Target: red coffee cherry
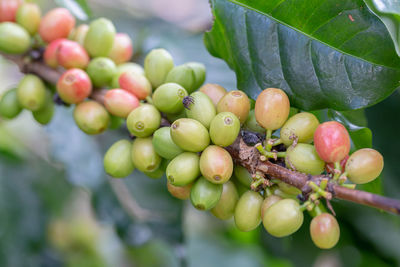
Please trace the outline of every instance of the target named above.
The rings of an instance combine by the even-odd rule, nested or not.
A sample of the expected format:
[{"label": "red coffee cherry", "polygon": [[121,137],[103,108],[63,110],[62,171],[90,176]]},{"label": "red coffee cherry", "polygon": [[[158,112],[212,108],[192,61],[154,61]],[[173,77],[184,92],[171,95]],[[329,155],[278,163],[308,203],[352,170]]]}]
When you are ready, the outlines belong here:
[{"label": "red coffee cherry", "polygon": [[106,108],[112,115],[124,118],[126,118],[132,110],[133,110],[140,105],[139,101],[136,96],[135,96],[128,92],[122,89],[113,89],[106,92],[104,99],[104,104]]},{"label": "red coffee cherry", "polygon": [[328,163],[339,162],[347,156],[350,150],[350,137],[346,129],[343,125],[338,122],[334,121],[330,121],[321,124],[318,126],[314,134],[314,144],[318,154],[322,160]]},{"label": "red coffee cherry", "polygon": [[80,69],[70,69],[63,74],[60,78],[57,83],[57,91],[62,100],[67,103],[71,104],[75,104],[81,102],[89,96],[92,90],[92,85],[89,77],[86,72]]},{"label": "red coffee cherry", "polygon": [[56,68],[59,64],[58,65],[57,54],[58,48],[61,43],[68,39],[58,39],[49,43],[46,48],[43,56],[44,58],[45,63],[49,66],[53,68]]},{"label": "red coffee cherry", "polygon": [[117,64],[121,64],[122,63],[127,62],[131,59],[133,52],[132,40],[131,39],[128,34],[122,33],[117,33],[114,38],[114,42],[110,52],[108,56],[111,59]]},{"label": "red coffee cherry", "polygon": [[152,91],[152,87],[149,81],[145,76],[132,71],[128,71],[121,74],[118,81],[122,89],[126,90],[135,95],[141,100],[143,100],[148,96],[150,95]]},{"label": "red coffee cherry", "polygon": [[20,0],[4,0],[0,1],[0,22],[10,21],[11,22],[15,22],[17,10],[21,3],[23,2]]},{"label": "red coffee cherry", "polygon": [[65,39],[58,45],[58,49],[56,51],[56,55],[58,63],[63,67],[67,69],[76,68],[85,69],[89,63],[90,58],[86,51],[79,43]]},{"label": "red coffee cherry", "polygon": [[67,9],[63,8],[56,8],[49,11],[42,19],[40,23],[39,29],[39,33],[41,37],[44,41],[48,43],[54,40],[61,38],[67,38],[70,32],[75,26],[75,19],[72,15]]}]

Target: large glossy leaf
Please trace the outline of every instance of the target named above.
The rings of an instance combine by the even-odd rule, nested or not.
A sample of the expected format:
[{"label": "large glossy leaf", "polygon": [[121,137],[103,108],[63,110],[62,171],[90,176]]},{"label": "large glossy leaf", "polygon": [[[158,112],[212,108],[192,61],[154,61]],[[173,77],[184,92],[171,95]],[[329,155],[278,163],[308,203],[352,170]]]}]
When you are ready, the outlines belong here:
[{"label": "large glossy leaf", "polygon": [[395,0],[364,0],[368,7],[375,15],[379,17],[386,27],[389,32],[395,46],[397,54],[400,56],[400,2]]},{"label": "large glossy leaf", "polygon": [[278,87],[285,90],[294,106],[306,110],[329,108],[340,110],[356,109],[375,104],[391,94],[399,86],[400,74],[400,59],[397,55],[391,38],[383,23],[369,11],[361,0],[348,0],[344,1],[324,0],[301,1],[297,0],[274,0],[266,1],[244,0],[211,0],[215,19],[213,29],[205,35],[205,43],[210,53],[225,60],[236,73],[238,88],[248,93],[253,99],[266,87]]}]

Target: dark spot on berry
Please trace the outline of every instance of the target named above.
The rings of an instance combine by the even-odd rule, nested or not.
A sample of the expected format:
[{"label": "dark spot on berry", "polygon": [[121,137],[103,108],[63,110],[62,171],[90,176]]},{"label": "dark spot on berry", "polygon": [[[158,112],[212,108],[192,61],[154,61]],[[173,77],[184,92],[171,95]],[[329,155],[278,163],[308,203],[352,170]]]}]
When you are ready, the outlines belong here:
[{"label": "dark spot on berry", "polygon": [[198,204],[197,203],[196,208],[200,210],[205,210],[205,206],[202,204]]},{"label": "dark spot on berry", "polygon": [[243,140],[247,145],[252,146],[253,146],[258,143],[262,143],[264,139],[264,138],[261,134],[248,131],[243,130],[241,131],[241,135],[243,139]]},{"label": "dark spot on berry", "polygon": [[183,104],[186,109],[190,110],[190,107],[193,103],[194,105],[194,98],[190,96],[185,96],[182,101]]}]

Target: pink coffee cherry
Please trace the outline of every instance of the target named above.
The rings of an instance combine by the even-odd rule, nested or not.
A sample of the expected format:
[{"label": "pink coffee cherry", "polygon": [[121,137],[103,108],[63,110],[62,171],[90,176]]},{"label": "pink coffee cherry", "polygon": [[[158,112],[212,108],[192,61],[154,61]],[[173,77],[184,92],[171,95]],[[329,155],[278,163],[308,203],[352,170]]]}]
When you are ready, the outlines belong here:
[{"label": "pink coffee cherry", "polygon": [[85,69],[89,63],[90,59],[88,54],[84,48],[80,44],[76,42],[64,39],[58,46],[56,53],[58,64],[67,69],[76,68]]},{"label": "pink coffee cherry", "polygon": [[128,61],[131,59],[133,52],[132,40],[131,39],[127,34],[123,33],[117,33],[114,38],[114,42],[111,50],[108,56],[111,59],[116,63],[114,64],[120,64]]},{"label": "pink coffee cherry", "polygon": [[39,29],[39,33],[41,37],[45,42],[50,43],[50,42],[60,38],[67,38],[69,34],[75,25],[75,19],[71,13],[67,9],[63,8],[56,8],[49,11],[42,19],[40,23]]},{"label": "pink coffee cherry", "polygon": [[105,95],[104,100],[104,104],[106,108],[112,115],[124,118],[128,116],[130,112],[139,106],[139,101],[137,97],[130,93],[122,89],[110,89]]},{"label": "pink coffee cherry", "polygon": [[145,98],[151,94],[152,90],[151,84],[150,83],[148,79],[143,75],[130,71],[124,73],[120,75],[119,80],[119,84],[121,88],[128,91],[136,96],[141,100],[145,99]]},{"label": "pink coffee cherry", "polygon": [[56,39],[48,44],[43,55],[45,63],[49,66],[53,68],[59,67],[58,66],[57,53],[59,45],[64,41],[68,39]]},{"label": "pink coffee cherry", "polygon": [[86,72],[80,69],[71,69],[65,72],[60,78],[57,83],[57,91],[59,95],[63,101],[69,104],[74,104],[79,103],[86,99],[90,94],[92,90],[92,85],[89,77]]},{"label": "pink coffee cherry", "polygon": [[10,21],[11,22],[15,22],[16,18],[16,15],[18,8],[22,3],[22,1],[20,0],[0,0],[0,22]]}]

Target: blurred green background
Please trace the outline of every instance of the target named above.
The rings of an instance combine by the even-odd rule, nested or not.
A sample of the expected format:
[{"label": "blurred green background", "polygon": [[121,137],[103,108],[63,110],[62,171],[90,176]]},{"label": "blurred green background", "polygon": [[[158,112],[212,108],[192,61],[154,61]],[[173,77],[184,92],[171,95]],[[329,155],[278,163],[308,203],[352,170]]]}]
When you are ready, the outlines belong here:
[{"label": "blurred green background", "polygon": [[[39,126],[27,111],[12,121],[0,120],[0,266],[75,266],[79,267],[94,266],[228,266],[232,267],[279,266],[400,266],[400,217],[342,201],[333,203],[341,228],[341,239],[334,249],[327,251],[320,250],[312,244],[308,231],[309,217],[299,231],[291,237],[280,239],[269,236],[261,227],[249,233],[238,232],[232,221],[223,222],[206,213],[195,210],[188,201],[184,202],[171,197],[166,189],[166,178],[151,179],[136,171],[126,179],[110,179],[103,173],[102,156],[109,146],[119,139],[129,137],[126,130],[111,131],[95,137],[86,136],[74,124],[70,108],[58,107],[53,121],[46,127]],[[211,26],[211,13],[207,0],[113,0],[93,0],[88,2],[92,17],[104,16],[112,19],[119,32],[126,32],[134,39],[135,60],[141,63],[146,52],[155,47],[163,47],[169,50],[177,65],[189,61],[201,61],[207,66],[207,82],[218,83],[230,90],[235,89],[235,75],[224,62],[209,55],[203,45],[202,32]],[[400,140],[400,93],[396,92],[383,102],[366,110],[368,125],[373,134],[373,145],[385,156],[385,168],[382,177],[382,185],[385,195],[400,199]],[[16,85],[21,75],[13,64],[0,59],[0,94]],[[85,14],[75,8],[73,1],[38,1],[45,11],[60,3],[72,8],[80,19],[85,19]]]}]

